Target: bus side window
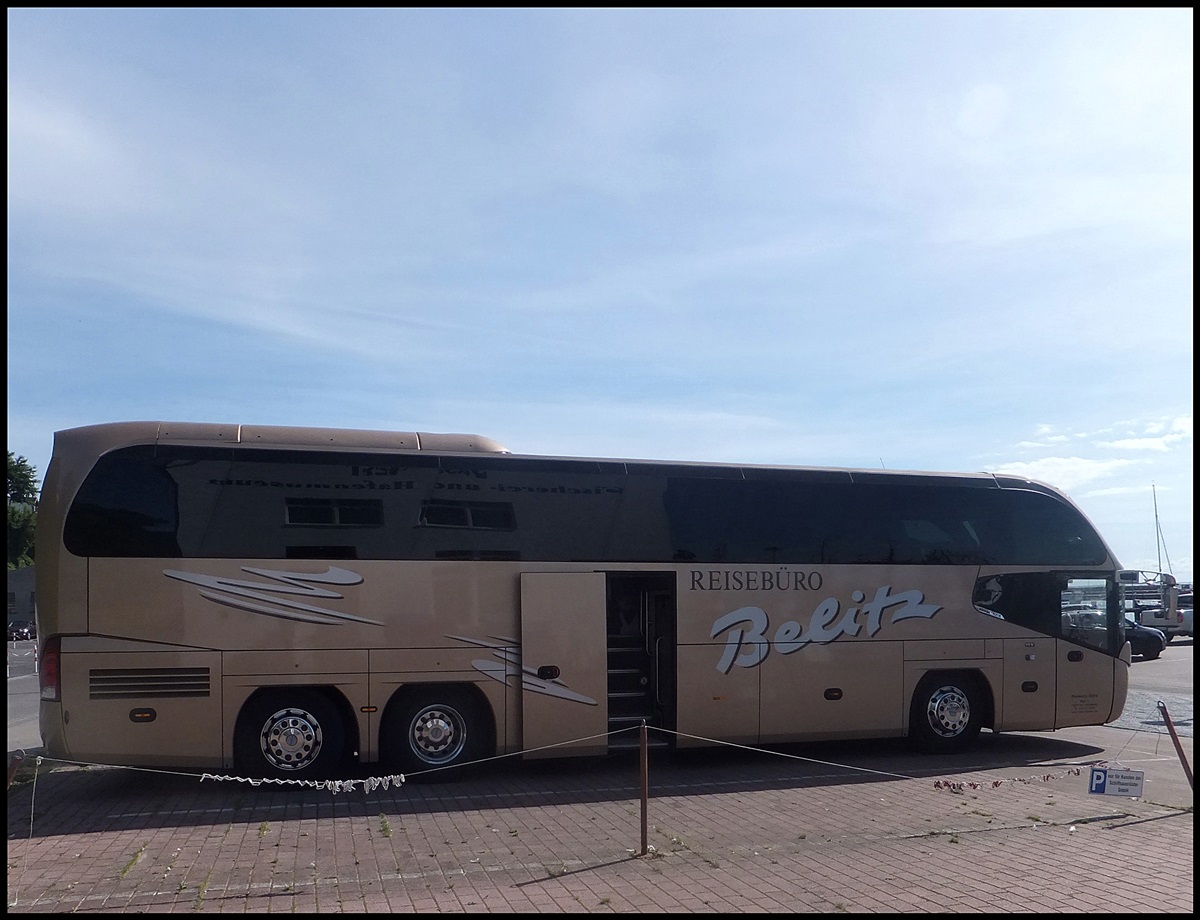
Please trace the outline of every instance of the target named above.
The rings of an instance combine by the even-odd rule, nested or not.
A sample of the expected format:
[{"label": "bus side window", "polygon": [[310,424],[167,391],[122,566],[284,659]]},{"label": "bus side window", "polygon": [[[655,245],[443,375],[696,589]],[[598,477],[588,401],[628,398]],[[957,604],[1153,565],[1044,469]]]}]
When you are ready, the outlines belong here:
[{"label": "bus side window", "polygon": [[1061,607],[1061,590],[1058,577],[1053,573],[1033,572],[996,575],[977,579],[974,595],[974,603],[1001,616],[1006,620],[1049,636],[1061,636],[1064,626]]}]

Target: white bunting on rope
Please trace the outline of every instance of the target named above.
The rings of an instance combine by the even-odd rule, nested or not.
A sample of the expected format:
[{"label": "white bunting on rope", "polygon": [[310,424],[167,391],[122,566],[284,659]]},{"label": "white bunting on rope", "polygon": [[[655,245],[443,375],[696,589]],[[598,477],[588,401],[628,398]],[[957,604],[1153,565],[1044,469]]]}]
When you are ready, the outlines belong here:
[{"label": "white bunting on rope", "polygon": [[203,773],[199,780],[246,782],[255,787],[265,784],[292,785],[329,791],[335,794],[345,791],[352,792],[361,784],[365,793],[373,792],[376,788],[389,789],[392,784],[398,787],[405,782],[405,775],[394,775],[378,777],[371,777],[361,780],[297,780],[282,778],[254,778]]}]

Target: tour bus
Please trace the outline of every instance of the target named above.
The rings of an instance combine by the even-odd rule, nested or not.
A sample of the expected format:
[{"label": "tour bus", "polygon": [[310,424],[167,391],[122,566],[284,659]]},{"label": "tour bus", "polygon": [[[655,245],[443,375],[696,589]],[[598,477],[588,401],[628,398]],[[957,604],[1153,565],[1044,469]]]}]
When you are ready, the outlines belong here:
[{"label": "tour bus", "polygon": [[1115,721],[1126,703],[1130,651],[1124,636],[1118,561],[1070,498],[1050,486],[1016,476],[521,455],[481,436],[198,423],[118,422],[57,431],[39,505],[37,544],[41,732],[47,756],[76,762],[188,768],[278,779],[329,778],[354,765],[428,780],[489,756],[587,756],[649,743],[680,749],[722,743],[768,745],[817,740],[910,737],[923,751],[956,752],[981,731],[1050,730]]}]

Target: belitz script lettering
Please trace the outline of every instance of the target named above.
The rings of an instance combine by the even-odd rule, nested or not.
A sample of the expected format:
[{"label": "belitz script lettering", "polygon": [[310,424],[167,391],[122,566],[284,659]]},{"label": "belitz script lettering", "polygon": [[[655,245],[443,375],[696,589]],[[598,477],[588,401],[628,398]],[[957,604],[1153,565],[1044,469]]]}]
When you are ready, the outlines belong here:
[{"label": "belitz script lettering", "polygon": [[925,602],[924,594],[916,589],[893,593],[890,584],[878,587],[873,599],[864,605],[866,594],[859,590],[852,591],[851,597],[854,604],[842,612],[838,600],[829,596],[816,607],[806,628],[794,620],[783,622],[769,640],[770,619],[762,607],[746,606],[723,615],[713,622],[711,639],[727,632],[725,645],[716,669],[721,673],[728,673],[734,665],[746,668],[756,667],[765,660],[772,648],[782,655],[792,654],[810,643],[827,644],[845,635],[857,636],[862,629],[869,638],[881,631],[885,612],[890,612],[890,624],[912,618],[932,618],[943,607]]}]

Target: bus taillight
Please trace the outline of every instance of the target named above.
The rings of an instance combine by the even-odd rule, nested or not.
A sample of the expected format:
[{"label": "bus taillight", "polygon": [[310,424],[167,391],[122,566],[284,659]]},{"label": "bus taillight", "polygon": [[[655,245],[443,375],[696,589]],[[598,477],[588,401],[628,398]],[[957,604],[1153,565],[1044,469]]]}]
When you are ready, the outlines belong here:
[{"label": "bus taillight", "polygon": [[60,667],[61,655],[60,638],[55,635],[46,640],[42,648],[38,663],[40,694],[41,700],[56,702],[60,700]]}]

